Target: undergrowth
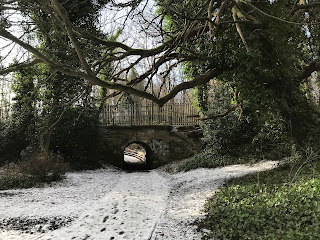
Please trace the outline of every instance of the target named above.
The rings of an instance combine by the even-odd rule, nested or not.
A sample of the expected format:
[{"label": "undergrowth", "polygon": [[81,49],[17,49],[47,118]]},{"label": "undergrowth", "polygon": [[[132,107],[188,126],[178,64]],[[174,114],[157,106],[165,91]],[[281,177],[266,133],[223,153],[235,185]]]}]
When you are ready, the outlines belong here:
[{"label": "undergrowth", "polygon": [[0,173],[0,190],[37,187],[41,186],[42,184],[63,179],[65,173],[69,168],[68,164],[64,163],[62,157],[51,152],[47,153],[40,151],[32,155],[26,160],[15,164],[12,163],[3,167]]},{"label": "undergrowth", "polygon": [[221,188],[207,203],[205,209],[207,214],[205,218],[199,225],[200,228],[210,230],[204,231],[203,239],[281,239],[295,240],[298,239],[320,239],[320,169],[319,154],[311,149],[308,149],[303,156],[295,153],[292,157],[281,163],[279,167],[270,171],[259,173],[228,181],[224,188]]},{"label": "undergrowth", "polygon": [[18,174],[20,175],[5,175],[0,177],[0,190],[17,189],[28,188],[37,187],[41,186],[41,181],[37,177],[28,175]]},{"label": "undergrowth", "polygon": [[193,156],[186,161],[180,165],[178,166],[177,171],[189,171],[193,169],[202,168],[214,168],[228,165],[237,164],[251,163],[257,160],[253,158],[251,160],[247,158],[243,158],[217,154],[215,150],[211,149],[207,149]]}]

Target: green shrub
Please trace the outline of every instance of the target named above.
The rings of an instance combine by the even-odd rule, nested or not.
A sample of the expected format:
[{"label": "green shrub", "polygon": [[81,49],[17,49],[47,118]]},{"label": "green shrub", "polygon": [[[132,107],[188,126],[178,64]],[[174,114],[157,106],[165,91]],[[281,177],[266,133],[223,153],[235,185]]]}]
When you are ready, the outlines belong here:
[{"label": "green shrub", "polygon": [[274,159],[279,160],[284,158],[290,156],[293,143],[292,139],[289,136],[286,125],[286,121],[279,115],[275,114],[271,114],[265,119],[261,119],[259,126],[256,126],[256,133],[250,143],[250,148],[252,149],[252,153],[257,157],[263,159]]},{"label": "green shrub", "polygon": [[280,159],[289,156],[292,143],[286,129],[286,123],[280,116],[273,114],[264,119],[257,112],[253,113],[248,109],[244,108],[242,118],[238,120],[239,114],[236,112],[222,118],[217,119],[214,121],[210,121],[205,122],[203,127],[204,131],[206,147],[214,150],[218,155],[240,158],[249,155],[257,159]]},{"label": "green shrub", "polygon": [[[281,159],[290,155],[292,141],[288,129],[288,122],[284,119],[279,110],[270,108],[269,104],[260,106],[262,109],[257,108],[257,105],[252,104],[245,100],[241,106],[222,118],[210,119],[205,121],[201,124],[204,134],[204,143],[206,149],[210,149],[211,154],[203,153],[200,157],[201,162],[204,163],[203,167],[210,166],[215,163],[213,166],[218,166],[225,165],[225,162],[232,164],[242,162],[243,158],[259,160],[270,159]],[[231,85],[216,81],[211,83],[211,90],[206,90],[207,100],[200,105],[200,110],[206,115],[216,116],[225,112],[237,103],[235,96],[237,92]],[[212,158],[204,157],[204,155],[212,156]],[[223,162],[220,164],[215,164],[218,162]],[[191,161],[199,159],[198,157]]]}]

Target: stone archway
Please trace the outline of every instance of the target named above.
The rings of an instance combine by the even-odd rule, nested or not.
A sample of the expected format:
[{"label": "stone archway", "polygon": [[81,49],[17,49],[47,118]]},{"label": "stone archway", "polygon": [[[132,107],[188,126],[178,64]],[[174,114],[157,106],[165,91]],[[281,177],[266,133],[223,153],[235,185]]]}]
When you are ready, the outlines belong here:
[{"label": "stone archway", "polygon": [[121,168],[124,168],[124,151],[126,147],[133,143],[139,143],[145,148],[148,160],[146,169],[156,168],[169,162],[178,160],[185,159],[197,153],[201,150],[201,140],[190,138],[185,134],[178,131],[169,126],[114,126],[112,127],[105,127],[105,133],[104,137],[105,145],[105,151],[104,153],[106,157],[105,161],[108,163]]},{"label": "stone archway", "polygon": [[152,155],[152,151],[150,147],[145,143],[140,141],[134,141],[132,142],[131,142],[124,148],[123,153],[124,157],[123,158],[123,167],[126,169],[151,169],[153,166]]}]

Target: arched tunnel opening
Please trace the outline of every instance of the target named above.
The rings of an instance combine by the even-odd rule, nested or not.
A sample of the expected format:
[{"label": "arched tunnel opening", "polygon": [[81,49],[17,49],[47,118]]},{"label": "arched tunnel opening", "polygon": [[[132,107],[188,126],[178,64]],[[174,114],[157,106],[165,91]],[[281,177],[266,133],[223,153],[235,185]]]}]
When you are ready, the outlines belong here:
[{"label": "arched tunnel opening", "polygon": [[124,169],[133,170],[142,170],[151,169],[152,167],[152,152],[149,146],[146,144],[142,142],[133,142],[131,143],[125,147],[123,154],[123,163]]}]

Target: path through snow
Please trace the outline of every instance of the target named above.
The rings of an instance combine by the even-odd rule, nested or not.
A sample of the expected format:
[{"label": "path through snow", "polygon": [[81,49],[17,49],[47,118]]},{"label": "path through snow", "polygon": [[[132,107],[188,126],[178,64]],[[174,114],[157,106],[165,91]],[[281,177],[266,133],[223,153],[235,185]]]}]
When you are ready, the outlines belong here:
[{"label": "path through snow", "polygon": [[[67,240],[71,239],[90,240],[128,239],[133,240],[180,239],[188,240],[201,238],[200,234],[192,223],[203,215],[202,209],[206,199],[212,195],[227,179],[244,175],[249,173],[271,169],[278,163],[269,161],[253,165],[236,165],[214,169],[198,169],[183,173],[170,174],[160,170],[128,173],[114,169],[107,169],[74,173],[69,173],[64,181],[58,184],[44,188],[20,190],[0,191],[0,240],[33,240],[37,239],[46,240]],[[59,229],[53,230],[52,222],[59,221]],[[25,224],[25,228],[20,226]]]}]

